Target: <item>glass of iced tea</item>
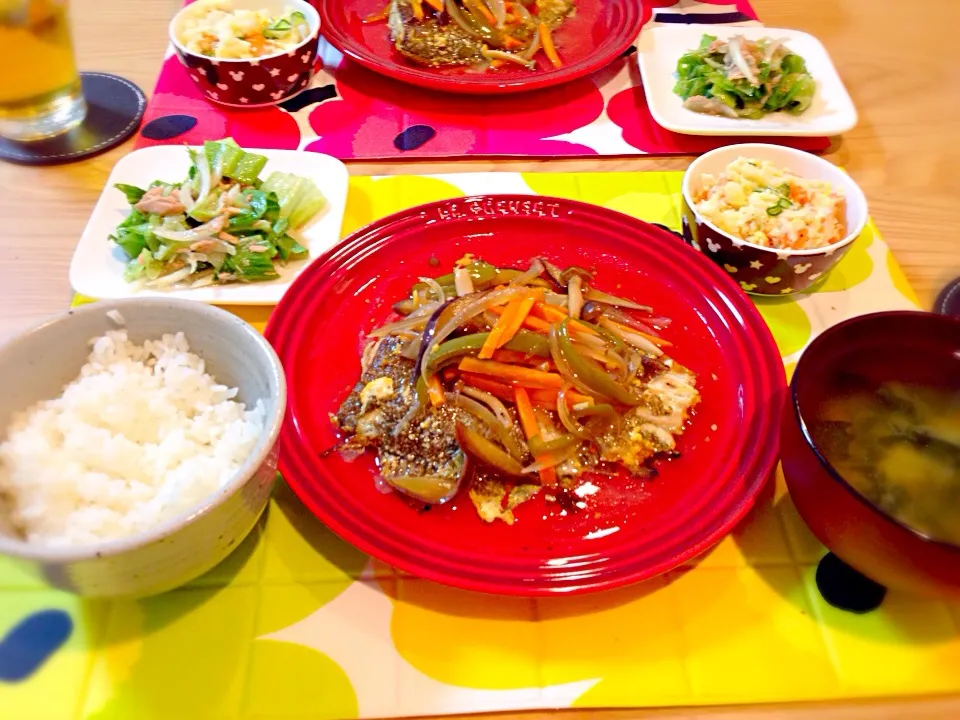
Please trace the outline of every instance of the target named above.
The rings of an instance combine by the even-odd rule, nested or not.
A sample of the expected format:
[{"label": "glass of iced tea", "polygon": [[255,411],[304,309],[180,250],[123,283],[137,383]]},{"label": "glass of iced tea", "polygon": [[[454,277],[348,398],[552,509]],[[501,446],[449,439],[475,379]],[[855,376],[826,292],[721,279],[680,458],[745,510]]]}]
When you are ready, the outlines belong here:
[{"label": "glass of iced tea", "polygon": [[0,67],[5,69],[0,75],[0,136],[19,141],[38,140],[63,133],[79,124],[87,112],[75,61],[69,25],[66,0],[0,0]]}]

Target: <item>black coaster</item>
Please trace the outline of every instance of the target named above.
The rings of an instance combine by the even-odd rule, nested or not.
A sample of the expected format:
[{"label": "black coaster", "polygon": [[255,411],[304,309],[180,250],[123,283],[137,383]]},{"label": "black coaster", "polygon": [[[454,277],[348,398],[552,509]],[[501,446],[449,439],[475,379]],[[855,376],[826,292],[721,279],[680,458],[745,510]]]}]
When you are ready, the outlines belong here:
[{"label": "black coaster", "polygon": [[143,116],[146,105],[145,95],[138,87],[123,78],[110,74],[95,72],[82,72],[81,76],[84,95],[88,106],[87,114],[82,123],[66,133],[47,139],[30,142],[16,142],[0,137],[0,160],[29,165],[47,165],[71,162],[104,152],[124,141],[135,132]]},{"label": "black coaster", "polygon": [[934,312],[941,314],[953,316],[960,316],[960,278],[957,278],[944,287],[935,300],[933,307]]},{"label": "black coaster", "polygon": [[872,611],[880,606],[887,592],[886,588],[856,571],[833,554],[829,553],[823,557],[818,565],[815,577],[818,589],[826,602],[839,609],[860,614]]}]

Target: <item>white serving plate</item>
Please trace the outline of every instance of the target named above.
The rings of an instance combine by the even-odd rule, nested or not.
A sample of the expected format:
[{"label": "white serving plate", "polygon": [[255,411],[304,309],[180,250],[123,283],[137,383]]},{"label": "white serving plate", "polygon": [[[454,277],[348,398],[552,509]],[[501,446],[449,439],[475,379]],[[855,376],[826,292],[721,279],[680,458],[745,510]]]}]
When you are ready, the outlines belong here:
[{"label": "white serving plate", "polygon": [[122,278],[127,256],[107,238],[130,211],[124,195],[113,187],[114,183],[125,183],[143,187],[158,179],[171,182],[180,182],[186,177],[190,164],[185,146],[155,146],[135,151],[124,157],[114,167],[76,248],[70,267],[70,282],[76,292],[93,298],[104,299],[157,296],[181,298],[216,304],[275,305],[296,277],[308,264],[338,243],[347,195],[348,175],[345,165],[335,158],[318,153],[287,150],[243,148],[266,156],[268,161],[259,177],[265,178],[273,171],[287,172],[312,179],[326,198],[328,204],[303,228],[294,234],[309,253],[309,258],[283,266],[278,264],[279,278],[270,281],[251,283],[237,283],[191,289],[135,290]]},{"label": "white serving plate", "polygon": [[[824,46],[814,37],[801,31],[766,27],[738,27],[711,25],[678,25],[650,29],[641,34],[638,44],[638,60],[647,101],[653,119],[665,129],[682,134],[722,136],[834,136],[849,131],[858,123],[857,111]],[[726,118],[700,114],[684,109],[681,98],[673,93],[677,62],[682,55],[698,46],[703,34],[709,34],[725,40],[739,34],[751,41],[766,37],[783,40],[791,51],[803,57],[817,87],[812,105],[800,116],[782,112],[768,115],[759,120]]]}]

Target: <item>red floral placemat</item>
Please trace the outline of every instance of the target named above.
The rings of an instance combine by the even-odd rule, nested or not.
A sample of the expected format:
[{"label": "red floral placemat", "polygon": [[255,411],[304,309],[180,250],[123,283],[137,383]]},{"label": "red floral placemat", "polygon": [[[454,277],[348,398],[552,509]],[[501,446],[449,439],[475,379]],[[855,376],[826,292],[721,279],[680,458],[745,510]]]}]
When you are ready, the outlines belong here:
[{"label": "red floral placemat", "polygon": [[[371,160],[401,157],[518,156],[566,156],[664,154],[695,154],[746,139],[688,136],[667,131],[654,122],[645,103],[633,47],[612,65],[590,76],[551,89],[499,99],[455,96],[419,89],[375,74],[342,57],[335,49],[321,42],[323,65],[307,91],[275,108],[236,110],[213,105],[204,100],[175,55],[167,56],[147,112],[138,145],[194,143],[229,135],[248,147],[303,149],[326,153],[342,159]],[[679,23],[756,25],[756,14],[746,0],[642,0],[647,27]],[[825,138],[789,138],[781,142],[812,151],[824,151],[829,143]]]}]

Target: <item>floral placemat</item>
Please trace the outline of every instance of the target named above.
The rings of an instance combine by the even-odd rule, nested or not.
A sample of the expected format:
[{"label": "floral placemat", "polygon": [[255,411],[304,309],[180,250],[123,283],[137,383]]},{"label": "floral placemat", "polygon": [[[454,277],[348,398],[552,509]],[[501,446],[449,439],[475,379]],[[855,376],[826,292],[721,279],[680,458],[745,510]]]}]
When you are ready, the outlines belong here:
[{"label": "floral placemat", "polygon": [[[363,69],[321,40],[323,66],[307,91],[277,107],[253,110],[236,110],[214,105],[204,100],[178,59],[168,53],[141,129],[138,146],[167,143],[197,144],[212,137],[232,136],[245,147],[304,149],[321,152],[343,159],[370,160],[394,158],[481,156],[567,156],[663,154],[694,154],[749,139],[688,136],[667,131],[654,122],[645,101],[633,47],[615,63],[591,76],[547,90],[501,98],[456,96],[419,89]],[[677,23],[757,25],[756,14],[746,0],[642,0],[646,28]],[[829,142],[823,138],[764,139],[814,151],[825,151]]]},{"label": "floral placemat", "polygon": [[[0,717],[13,719],[160,720],[368,718],[563,707],[678,706],[960,693],[960,606],[890,594],[879,609],[859,616],[827,606],[816,589],[813,572],[824,550],[803,525],[779,479],[746,522],[706,556],[652,581],[596,595],[535,599],[500,598],[452,589],[393,572],[332,535],[280,484],[258,529],[223,564],[185,588],[148,600],[86,601],[51,589],[0,559]],[[488,192],[548,194],[590,202],[679,229],[681,173],[532,174],[499,173],[401,177],[352,177],[343,234],[393,212],[425,202]],[[916,306],[916,299],[884,241],[871,223],[825,283],[814,294],[756,301],[776,340],[789,373],[805,345],[824,328],[854,314]],[[262,330],[271,308],[233,308]]]}]

